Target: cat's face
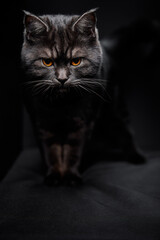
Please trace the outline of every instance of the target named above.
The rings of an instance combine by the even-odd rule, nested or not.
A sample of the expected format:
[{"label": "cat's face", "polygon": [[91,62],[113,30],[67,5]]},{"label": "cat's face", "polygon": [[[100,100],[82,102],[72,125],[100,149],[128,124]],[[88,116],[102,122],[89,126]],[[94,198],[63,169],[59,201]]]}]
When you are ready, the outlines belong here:
[{"label": "cat's face", "polygon": [[82,89],[90,85],[92,87],[96,85],[95,78],[98,78],[102,63],[102,52],[98,38],[98,32],[96,28],[96,23],[95,10],[92,10],[80,16],[50,15],[45,15],[38,17],[27,12],[25,12],[24,25],[25,23],[24,40],[21,56],[22,56],[22,61],[31,80],[35,82],[35,85],[39,91],[50,88],[55,89],[59,89],[59,91],[73,87],[74,88],[78,87]]}]

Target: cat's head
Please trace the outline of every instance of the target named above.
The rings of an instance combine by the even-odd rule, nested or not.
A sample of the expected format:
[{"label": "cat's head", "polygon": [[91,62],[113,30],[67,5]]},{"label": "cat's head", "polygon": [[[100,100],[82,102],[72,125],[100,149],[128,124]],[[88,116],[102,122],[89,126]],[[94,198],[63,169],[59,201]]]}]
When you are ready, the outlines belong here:
[{"label": "cat's head", "polygon": [[37,88],[37,92],[42,90],[51,89],[49,88],[62,90],[70,88],[76,88],[87,89],[95,87],[100,72],[102,64],[102,52],[99,40],[98,33],[96,26],[96,17],[95,13],[96,9],[93,9],[80,16],[76,15],[66,16],[68,15],[47,15],[37,16],[25,11],[24,22],[25,27],[24,34],[24,41],[21,56],[23,64],[30,78]]}]

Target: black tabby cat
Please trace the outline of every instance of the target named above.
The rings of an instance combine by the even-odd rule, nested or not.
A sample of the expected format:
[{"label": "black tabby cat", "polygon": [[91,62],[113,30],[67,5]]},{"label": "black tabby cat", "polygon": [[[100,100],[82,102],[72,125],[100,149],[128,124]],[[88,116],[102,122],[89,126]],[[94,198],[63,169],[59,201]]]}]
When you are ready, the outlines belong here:
[{"label": "black tabby cat", "polygon": [[[38,16],[25,12],[24,25],[25,23],[24,40],[22,51],[22,61],[25,68],[26,76],[24,98],[34,126],[40,147],[48,169],[46,183],[51,184],[57,184],[64,181],[70,184],[81,181],[80,171],[79,173],[80,162],[96,122],[102,109],[106,98],[106,88],[107,84],[106,77],[106,73],[107,65],[104,51],[100,43],[96,26],[96,18],[95,13],[96,9],[93,9],[80,16],[74,15],[69,16],[63,15],[48,15]],[[134,147],[130,147],[132,148],[131,152],[134,152]],[[132,145],[130,140],[128,145]]]}]

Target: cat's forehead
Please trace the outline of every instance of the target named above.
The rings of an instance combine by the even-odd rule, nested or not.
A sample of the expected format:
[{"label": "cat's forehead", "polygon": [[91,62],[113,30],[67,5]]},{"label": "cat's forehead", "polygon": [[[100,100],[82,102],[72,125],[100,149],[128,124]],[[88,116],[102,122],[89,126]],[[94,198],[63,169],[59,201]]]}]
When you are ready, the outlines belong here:
[{"label": "cat's forehead", "polygon": [[85,54],[85,50],[82,46],[80,39],[73,33],[72,28],[73,23],[78,16],[72,16],[58,15],[54,16],[48,16],[44,19],[50,21],[49,41],[45,44],[46,46],[44,50],[47,55],[51,57],[56,58],[62,57],[71,58],[79,56],[79,57]]},{"label": "cat's forehead", "polygon": [[41,18],[49,27],[49,31],[48,33],[51,38],[53,34],[54,36],[54,33],[58,33],[62,35],[63,37],[63,33],[67,31],[71,34],[72,32],[71,30],[74,23],[78,18],[80,16],[76,15],[71,15],[73,16],[66,15],[62,15],[58,14],[60,15],[45,15],[41,16]]},{"label": "cat's forehead", "polygon": [[73,24],[76,20],[77,18],[78,20],[79,15],[64,15],[58,14],[56,15],[45,15],[41,16],[42,19],[48,22],[51,27],[51,25],[55,28],[64,27],[65,29],[65,27]]},{"label": "cat's forehead", "polygon": [[55,58],[53,59],[63,58],[70,59],[80,57],[84,57],[86,56],[86,52],[85,49],[79,47],[77,46],[73,46],[75,47],[70,46],[65,50],[63,46],[63,49],[60,49],[61,46],[60,45],[58,50],[57,48],[57,44],[56,44],[51,47],[47,47],[47,46],[40,50],[39,55],[43,58]]}]

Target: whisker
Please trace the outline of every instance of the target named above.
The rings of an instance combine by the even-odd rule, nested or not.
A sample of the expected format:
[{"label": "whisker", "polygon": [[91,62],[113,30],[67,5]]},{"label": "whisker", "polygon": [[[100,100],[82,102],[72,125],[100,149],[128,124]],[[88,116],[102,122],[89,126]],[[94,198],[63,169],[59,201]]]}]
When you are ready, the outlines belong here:
[{"label": "whisker", "polygon": [[93,90],[89,88],[86,88],[86,85],[85,87],[81,85],[78,86],[80,87],[86,91],[90,93],[92,93],[99,97],[101,100],[105,101],[107,100],[103,98],[103,97]]},{"label": "whisker", "polygon": [[104,98],[96,92],[94,90],[90,89],[90,91],[96,95],[104,101],[106,101],[106,99]]},{"label": "whisker", "polygon": [[45,95],[48,91],[49,90],[51,89],[49,85],[48,87],[43,90],[42,94]]},{"label": "whisker", "polygon": [[53,87],[53,85],[54,85],[52,80],[48,79],[38,79],[40,80],[36,80],[25,82],[23,84],[26,88],[31,89],[31,91],[33,96],[37,95],[41,93],[42,95],[46,94],[46,93],[49,89]]},{"label": "whisker", "polygon": [[[78,78],[71,81],[71,85],[69,82],[68,85],[68,91],[72,88],[76,91],[78,95],[82,96],[83,95],[83,91],[80,91],[80,88],[84,90],[97,96],[103,100],[103,101],[107,101],[106,100],[99,92],[99,89],[102,94],[102,91],[105,92],[105,93],[111,101],[111,98],[106,89],[107,81],[106,79],[94,78]],[[50,95],[52,96],[54,92],[54,87],[57,85],[50,79],[36,79],[38,80],[34,80],[26,82],[23,83],[24,86],[32,90],[32,94],[35,95],[41,94],[46,96]]]},{"label": "whisker", "polygon": [[52,82],[53,81],[46,79],[42,79],[44,80],[35,80],[21,83],[24,85],[29,85],[42,84],[51,84]]},{"label": "whisker", "polygon": [[[109,93],[108,92],[106,87],[107,85],[108,80],[104,79],[94,78],[81,78],[86,81],[82,82],[81,80],[81,84],[87,85],[88,87],[92,89],[92,91],[96,90],[91,88],[92,87],[101,87],[107,96],[110,102],[112,99]],[[97,91],[96,93],[98,94]]]},{"label": "whisker", "polygon": [[106,90],[106,86],[105,86],[107,83],[107,81],[103,79],[88,78],[80,78],[82,79],[78,79],[74,80],[74,83],[78,83],[89,84],[91,86],[92,85],[94,87],[100,87],[104,89],[104,92]]},{"label": "whisker", "polygon": [[81,85],[79,85],[79,87],[90,93],[91,93],[88,89]]},{"label": "whisker", "polygon": [[46,86],[42,85],[38,87],[34,87],[32,90],[34,96],[37,95],[43,91]]},{"label": "whisker", "polygon": [[76,92],[77,92],[79,96],[83,97],[83,93],[80,91],[79,86],[80,85],[76,85],[75,87],[74,85]]}]

